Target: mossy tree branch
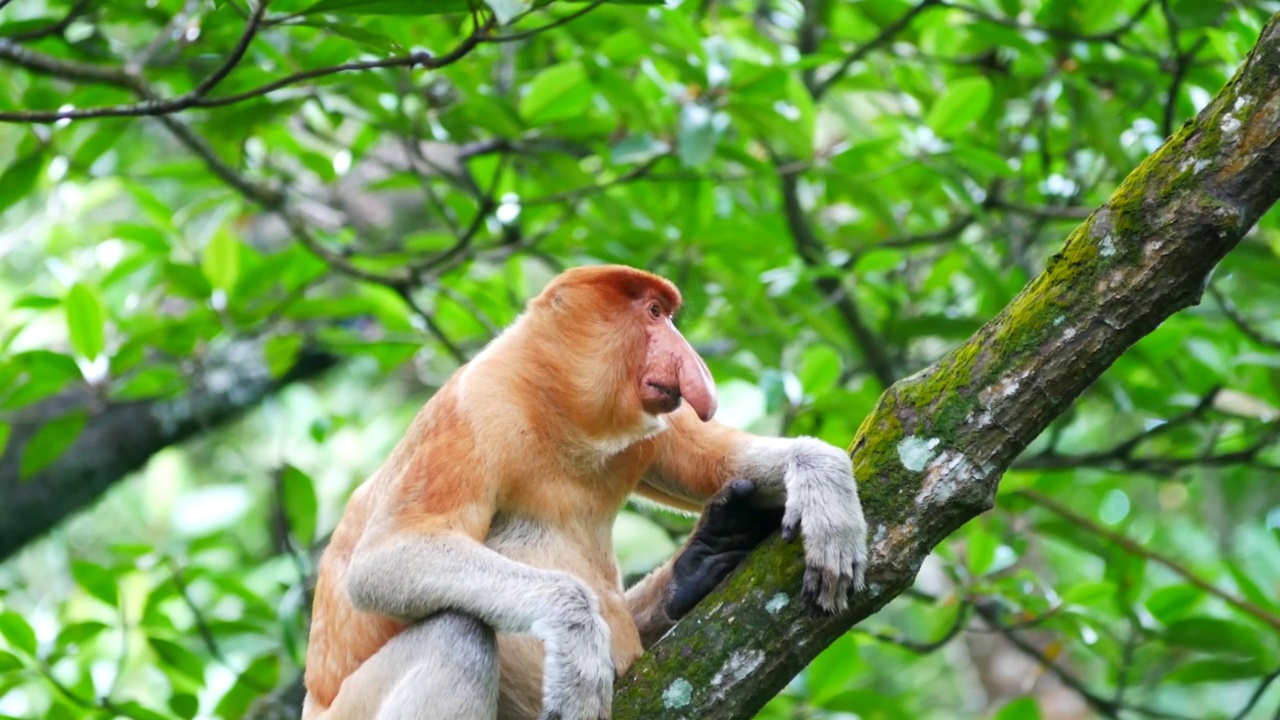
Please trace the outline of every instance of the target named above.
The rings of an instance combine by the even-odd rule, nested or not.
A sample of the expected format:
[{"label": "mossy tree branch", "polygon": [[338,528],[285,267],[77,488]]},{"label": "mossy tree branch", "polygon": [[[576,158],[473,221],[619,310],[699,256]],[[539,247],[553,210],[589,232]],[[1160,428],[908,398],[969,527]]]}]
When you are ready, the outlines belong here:
[{"label": "mossy tree branch", "polygon": [[1211,271],[1280,195],[1280,48],[1280,14],[1267,23],[1256,46],[1230,83],[1123,182],[1110,199],[1071,234],[1064,247],[1006,309],[939,362],[887,389],[850,447],[873,537],[868,590],[854,597],[847,613],[814,619],[796,599],[803,571],[799,546],[772,538],[721,588],[647,654],[618,685],[614,715],[619,720],[666,718],[734,719],[750,717],[834,639],[908,588],[930,549],[969,520],[993,506],[1000,477],[1017,455],[1127,349],[1178,310],[1199,303]]}]

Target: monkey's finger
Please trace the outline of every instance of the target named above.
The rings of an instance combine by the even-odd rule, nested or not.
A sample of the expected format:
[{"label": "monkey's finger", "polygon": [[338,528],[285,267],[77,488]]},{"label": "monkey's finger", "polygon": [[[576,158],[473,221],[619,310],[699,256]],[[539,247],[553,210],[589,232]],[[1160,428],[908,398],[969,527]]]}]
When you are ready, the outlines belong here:
[{"label": "monkey's finger", "polygon": [[729,483],[725,489],[725,497],[727,502],[742,500],[750,496],[755,491],[755,482],[746,478],[738,478]]},{"label": "monkey's finger", "polygon": [[802,595],[814,614],[831,614],[845,610],[847,606],[846,596],[849,577],[836,570],[809,565],[806,568],[802,590]]},{"label": "monkey's finger", "polygon": [[719,535],[727,534],[741,527],[747,527],[753,524],[752,509],[749,499],[755,490],[755,483],[748,479],[736,479],[725,486],[710,500],[704,509],[703,517],[700,523],[700,529]]},{"label": "monkey's finger", "polygon": [[851,596],[865,589],[866,585],[865,580],[866,562],[863,560],[855,559],[851,571],[851,578],[848,584],[847,595]]},{"label": "monkey's finger", "polygon": [[800,535],[800,523],[798,519],[789,521],[785,519],[781,529],[781,535],[783,539],[789,542],[793,541]]}]

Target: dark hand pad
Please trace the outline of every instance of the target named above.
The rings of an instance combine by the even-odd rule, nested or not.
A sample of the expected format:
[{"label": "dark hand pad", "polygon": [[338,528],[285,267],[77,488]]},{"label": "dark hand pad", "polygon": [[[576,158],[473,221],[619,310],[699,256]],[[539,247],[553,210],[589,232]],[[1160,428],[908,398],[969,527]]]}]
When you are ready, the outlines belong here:
[{"label": "dark hand pad", "polygon": [[779,526],[783,515],[783,508],[759,508],[750,501],[756,485],[750,480],[738,479],[729,483],[708,502],[687,544],[673,564],[674,591],[666,606],[668,617],[676,621],[686,614],[736,568],[743,558]]}]

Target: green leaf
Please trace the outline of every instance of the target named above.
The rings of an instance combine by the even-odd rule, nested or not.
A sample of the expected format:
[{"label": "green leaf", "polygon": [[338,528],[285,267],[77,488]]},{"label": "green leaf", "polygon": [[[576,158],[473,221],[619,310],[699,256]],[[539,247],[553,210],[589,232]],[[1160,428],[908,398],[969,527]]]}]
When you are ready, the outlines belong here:
[{"label": "green leaf", "polygon": [[113,574],[101,566],[82,560],[73,560],[71,568],[72,574],[77,583],[92,596],[111,606],[115,607],[118,602],[118,594],[116,580]]},{"label": "green leaf", "polygon": [[24,618],[12,611],[2,611],[0,615],[0,636],[3,636],[10,646],[33,657],[37,655],[37,643],[35,634]]},{"label": "green leaf", "polygon": [[825,393],[835,386],[840,377],[841,367],[840,354],[828,344],[814,344],[806,347],[801,356],[797,376],[806,392],[815,395]]},{"label": "green leaf", "polygon": [[212,238],[204,250],[201,260],[201,269],[213,288],[228,291],[234,286],[240,272],[240,244],[228,231],[218,231]]},{"label": "green leaf", "polygon": [[246,713],[250,705],[261,693],[260,688],[274,686],[278,680],[279,660],[274,654],[266,654],[255,659],[218,703],[214,711],[216,716],[228,720],[240,720]]},{"label": "green leaf", "polygon": [[44,153],[37,151],[18,158],[0,176],[0,213],[2,213],[32,191],[44,166],[45,158]]},{"label": "green leaf", "polygon": [[298,541],[301,547],[309,547],[314,540],[317,520],[318,503],[313,481],[310,476],[292,465],[285,465],[282,474],[281,483],[282,505],[291,533]]},{"label": "green leaf", "polygon": [[927,124],[940,136],[945,137],[953,136],[984,115],[990,105],[993,95],[993,89],[990,81],[984,77],[978,76],[953,81],[930,110],[926,119]]},{"label": "green leaf", "polygon": [[993,720],[1040,720],[1041,714],[1036,697],[1026,696],[1009,702],[994,716]]},{"label": "green leaf", "polygon": [[[1280,611],[1280,603],[1265,591],[1236,563],[1230,560],[1225,560],[1224,562],[1240,590],[1247,599],[1261,607]],[[3,448],[3,442],[0,440],[0,448]]]},{"label": "green leaf", "polygon": [[1072,586],[1062,593],[1062,599],[1064,603],[1086,606],[1096,606],[1111,602],[1116,597],[1117,589],[1114,583],[1105,581],[1083,581]]},{"label": "green leaf", "polygon": [[163,714],[148,708],[133,700],[125,700],[116,704],[119,709],[120,716],[131,718],[135,720],[171,720],[167,716]]},{"label": "green leaf", "polygon": [[148,637],[148,643],[164,665],[199,684],[203,684],[204,678],[204,667],[199,657],[181,645],[165,639],[154,637]]},{"label": "green leaf", "polygon": [[113,389],[111,397],[115,399],[128,400],[148,399],[170,396],[186,387],[186,378],[179,369],[169,366],[158,366],[143,369],[134,374],[121,384]]},{"label": "green leaf", "polygon": [[61,629],[58,635],[56,643],[58,647],[64,648],[68,646],[79,645],[95,637],[107,628],[106,624],[95,621],[87,621],[68,624]]},{"label": "green leaf", "polygon": [[0,423],[0,457],[2,457],[8,442],[11,432],[11,426],[8,424]]},{"label": "green leaf", "polygon": [[1191,614],[1204,598],[1204,592],[1190,585],[1183,584],[1164,587],[1152,593],[1145,604],[1149,612],[1163,624],[1169,625]]},{"label": "green leaf", "polygon": [[981,577],[990,569],[995,559],[996,552],[1000,544],[998,536],[986,528],[982,522],[976,521],[969,524],[966,534],[967,564],[972,577]]},{"label": "green leaf", "polygon": [[169,253],[170,247],[169,237],[164,230],[153,225],[128,222],[122,222],[115,225],[112,232],[115,237],[136,243],[147,250],[159,254]]},{"label": "green leaf", "polygon": [[265,344],[264,352],[268,366],[273,377],[280,377],[293,368],[304,345],[304,340],[301,335],[292,334],[288,335],[275,335],[269,338]]},{"label": "green leaf", "polygon": [[59,306],[63,303],[59,298],[55,297],[39,295],[25,295],[13,303],[14,309],[33,309],[40,310]]},{"label": "green leaf", "polygon": [[28,478],[46,467],[64,453],[75,441],[87,421],[87,415],[83,413],[75,413],[46,423],[30,437],[23,448],[20,472],[22,478]]},{"label": "green leaf", "polygon": [[185,720],[190,720],[195,717],[199,709],[199,702],[197,697],[190,693],[183,693],[179,692],[172,695],[169,700],[168,707],[173,714]]},{"label": "green leaf", "polygon": [[1232,660],[1215,658],[1193,660],[1180,665],[1164,678],[1165,682],[1181,684],[1192,684],[1228,681],[1259,677],[1268,672],[1268,666],[1259,658],[1249,658],[1241,660]]},{"label": "green leaf", "polygon": [[1218,618],[1206,617],[1195,617],[1178,621],[1169,626],[1164,633],[1164,640],[1167,644],[1206,652],[1232,655],[1243,658],[1258,658],[1265,654],[1266,648],[1259,639],[1258,632],[1251,627],[1236,622]]},{"label": "green leaf", "polygon": [[431,0],[425,3],[418,0],[321,0],[302,11],[302,14],[327,13],[343,13],[365,15],[397,15],[422,16],[469,11],[471,5],[465,0]]},{"label": "green leaf", "polygon": [[105,314],[101,300],[96,291],[84,283],[77,283],[69,291],[64,301],[66,317],[71,343],[79,355],[90,360],[100,356],[105,345]]},{"label": "green leaf", "polygon": [[805,685],[814,703],[820,705],[847,689],[850,680],[860,672],[858,647],[852,635],[846,634],[835,641],[815,659],[805,671]]},{"label": "green leaf", "polygon": [[568,62],[551,66],[542,71],[528,83],[526,92],[519,101],[519,113],[530,125],[540,125],[562,119],[578,117],[587,109],[594,91],[581,64],[577,62]]},{"label": "green leaf", "polygon": [[21,660],[14,655],[4,651],[0,651],[0,673],[20,669],[24,666]]}]

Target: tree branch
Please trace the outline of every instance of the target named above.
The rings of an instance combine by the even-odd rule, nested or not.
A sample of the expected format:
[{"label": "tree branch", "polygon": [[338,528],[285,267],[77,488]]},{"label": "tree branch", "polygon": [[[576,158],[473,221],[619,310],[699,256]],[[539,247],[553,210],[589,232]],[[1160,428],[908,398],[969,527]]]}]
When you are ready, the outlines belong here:
[{"label": "tree branch", "polygon": [[1280,17],[1268,21],[1255,48],[1226,87],[1125,180],[1106,203],[1070,235],[1064,248],[1003,312],[936,364],[890,387],[860,429],[850,449],[873,536],[867,590],[853,597],[848,612],[814,619],[797,599],[804,568],[800,544],[770,539],[725,584],[645,655],[617,685],[614,718],[700,718],[711,720],[750,717],[833,640],[906,589],[931,548],[970,519],[993,506],[999,478],[1016,456],[1128,348],[1178,310],[1198,303],[1211,270],[1280,196],[1280,73]]},{"label": "tree branch", "polygon": [[[220,107],[262,96],[291,85],[339,73],[397,67],[437,69],[456,62],[476,47],[488,35],[492,21],[480,26],[448,53],[436,56],[426,52],[418,52],[376,60],[357,61],[294,73],[244,92],[215,97],[205,97],[206,93],[225,77],[238,62],[257,28],[255,20],[264,8],[264,2],[251,19],[239,44],[228,60],[191,90],[181,95],[168,99],[150,98],[135,103],[87,108],[71,108],[49,111],[0,111],[0,122],[31,123],[48,123],[66,119],[155,116],[171,114],[187,109]],[[0,58],[31,71],[71,80],[99,82],[138,91],[145,84],[122,68],[102,66],[65,60],[30,50],[4,38],[0,38]]]},{"label": "tree branch", "polygon": [[[229,421],[288,384],[319,374],[336,364],[336,357],[313,351],[304,352],[289,372],[278,378],[270,377],[259,340],[240,340],[230,345],[209,363],[202,374],[195,376],[192,390],[172,398],[115,403],[96,410],[97,400],[87,388],[57,396],[21,412],[13,423],[10,437],[0,461],[0,562],[74,512],[94,502],[108,488],[144,464],[159,450]],[[77,413],[87,413],[91,416],[73,444],[51,464],[29,477],[21,477],[20,469],[26,443],[44,424]]]}]

